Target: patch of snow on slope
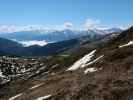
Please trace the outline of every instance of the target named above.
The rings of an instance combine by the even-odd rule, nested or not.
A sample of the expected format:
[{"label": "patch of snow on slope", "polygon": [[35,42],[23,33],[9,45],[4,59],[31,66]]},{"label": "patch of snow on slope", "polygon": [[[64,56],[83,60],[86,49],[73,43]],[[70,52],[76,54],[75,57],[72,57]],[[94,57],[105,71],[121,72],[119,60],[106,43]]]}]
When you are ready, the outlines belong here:
[{"label": "patch of snow on slope", "polygon": [[[88,68],[83,72],[86,74],[89,72],[94,72],[98,70],[95,68]],[[95,59],[87,64],[86,65],[86,66],[90,65],[94,63],[103,57],[104,55],[101,56]]]},{"label": "patch of snow on slope", "polygon": [[128,43],[120,46],[118,47],[120,48],[131,45],[133,45],[133,41],[129,41]]},{"label": "patch of snow on slope", "polygon": [[4,75],[3,74],[3,73],[0,69],[0,77],[1,81],[0,84],[4,84],[10,81],[10,78],[8,78]]},{"label": "patch of snow on slope", "polygon": [[39,84],[37,85],[36,85],[30,88],[30,89],[34,89],[39,87],[44,84]]},{"label": "patch of snow on slope", "polygon": [[47,99],[51,97],[51,95],[45,95],[47,96],[40,97],[35,100],[43,100]]},{"label": "patch of snow on slope", "polygon": [[5,77],[0,69],[0,77],[5,78]]},{"label": "patch of snow on slope", "polygon": [[34,40],[30,41],[20,41],[21,45],[22,43],[24,47],[27,47],[35,45],[44,46],[48,44],[45,40],[40,41]]},{"label": "patch of snow on slope", "polygon": [[89,72],[94,72],[98,70],[95,68],[88,68],[83,72],[86,74]]},{"label": "patch of snow on slope", "polygon": [[85,65],[88,66],[94,63],[103,57],[105,55],[103,55],[99,57],[90,62]]},{"label": "patch of snow on slope", "polygon": [[76,62],[69,68],[68,69],[67,71],[71,70],[75,70],[82,67],[85,67],[86,63],[89,62],[94,55],[94,54],[96,51],[97,50],[93,50],[93,51],[86,55],[82,58]]},{"label": "patch of snow on slope", "polygon": [[9,100],[14,100],[22,95],[22,93],[19,94],[13,97],[9,98]]}]

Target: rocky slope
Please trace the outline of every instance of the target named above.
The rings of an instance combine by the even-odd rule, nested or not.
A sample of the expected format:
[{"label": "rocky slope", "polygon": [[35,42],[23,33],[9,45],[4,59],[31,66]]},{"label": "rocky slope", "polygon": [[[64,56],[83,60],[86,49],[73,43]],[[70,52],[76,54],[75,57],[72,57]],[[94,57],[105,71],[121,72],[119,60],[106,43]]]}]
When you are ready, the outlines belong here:
[{"label": "rocky slope", "polygon": [[[17,71],[16,74],[18,77],[13,78],[7,75],[11,81],[4,83],[6,84],[1,84],[1,88],[0,95],[1,100],[133,100],[133,60],[132,62],[133,56],[133,27],[119,34],[113,34],[110,36],[105,37],[100,40],[97,40],[92,42],[86,41],[77,46],[72,49],[66,51],[53,57],[41,58],[34,58],[34,60],[28,59],[30,60],[26,62],[22,60],[25,58],[19,58],[16,60],[14,60],[14,63],[8,59],[5,63],[12,63],[12,64],[18,63],[21,65],[15,65],[21,68],[26,68],[30,70],[24,72],[19,76],[17,75],[23,71]],[[29,63],[31,67],[27,65]],[[24,66],[22,67],[22,63]],[[18,60],[22,59],[21,61]],[[6,59],[8,58],[3,58]]]}]

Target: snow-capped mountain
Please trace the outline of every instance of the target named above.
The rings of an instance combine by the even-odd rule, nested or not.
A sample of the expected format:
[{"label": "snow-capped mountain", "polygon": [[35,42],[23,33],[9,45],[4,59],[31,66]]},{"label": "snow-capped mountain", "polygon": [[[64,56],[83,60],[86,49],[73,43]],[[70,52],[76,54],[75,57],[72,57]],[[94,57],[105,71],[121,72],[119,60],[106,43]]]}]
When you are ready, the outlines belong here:
[{"label": "snow-capped mountain", "polygon": [[55,42],[67,40],[77,38],[88,35],[89,36],[92,38],[92,37],[101,34],[99,35],[115,32],[120,32],[121,30],[122,29],[112,28],[114,29],[109,29],[103,30],[95,29],[89,30],[77,31],[68,29],[62,30],[36,30],[22,31],[14,32],[0,33],[0,37],[6,38],[11,40],[15,40],[21,42],[30,41],[28,42],[35,41],[39,41],[41,43],[40,41],[53,42]]},{"label": "snow-capped mountain", "polygon": [[119,28],[109,28],[111,29],[102,30],[106,33],[109,33],[120,32],[123,30]]}]

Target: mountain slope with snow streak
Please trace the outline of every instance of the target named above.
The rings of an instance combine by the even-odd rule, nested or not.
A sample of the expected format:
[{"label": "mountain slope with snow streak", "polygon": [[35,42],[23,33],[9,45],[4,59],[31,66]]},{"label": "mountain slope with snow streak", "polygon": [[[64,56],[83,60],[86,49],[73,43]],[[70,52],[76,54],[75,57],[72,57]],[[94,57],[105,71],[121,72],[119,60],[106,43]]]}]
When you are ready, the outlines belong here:
[{"label": "mountain slope with snow streak", "polygon": [[[133,98],[133,73],[132,75],[133,69],[133,47],[132,45],[119,48],[121,45],[133,40],[133,27],[127,30],[114,37],[108,38],[103,38],[103,40],[92,41],[86,42],[71,48],[71,49],[54,56],[34,58],[34,59],[30,61],[30,58],[24,60],[20,65],[25,63],[25,68],[30,69],[30,71],[24,73],[17,78],[12,80],[8,83],[1,86],[0,99],[10,100],[8,99],[20,93],[23,93],[23,95],[17,97],[16,100],[35,100],[39,98],[43,99],[50,94],[46,100],[132,100]],[[14,66],[18,66],[17,64],[25,58],[20,57],[18,61],[14,60],[13,63],[18,63]],[[3,65],[6,63],[11,63],[9,57],[4,64],[4,60]],[[73,70],[67,70],[71,68]],[[28,88],[30,87],[33,88],[33,89]],[[76,64],[76,66],[72,67]]]},{"label": "mountain slope with snow streak", "polygon": [[93,50],[93,51],[86,55],[82,58],[74,63],[69,69],[68,67],[68,71],[71,70],[75,70],[79,68],[85,67],[85,65],[88,61],[89,63],[92,57],[93,57],[95,52],[97,51],[95,50]]}]

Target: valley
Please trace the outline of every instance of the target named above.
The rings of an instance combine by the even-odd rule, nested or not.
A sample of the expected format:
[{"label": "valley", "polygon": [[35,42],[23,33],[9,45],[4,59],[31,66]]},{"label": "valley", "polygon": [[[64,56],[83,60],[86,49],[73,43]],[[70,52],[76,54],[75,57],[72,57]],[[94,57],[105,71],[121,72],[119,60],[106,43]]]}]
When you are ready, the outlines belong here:
[{"label": "valley", "polygon": [[80,42],[76,45],[71,46],[71,48],[61,51],[56,54],[42,57],[37,57],[5,56],[1,56],[0,61],[1,68],[0,77],[1,88],[0,95],[0,100],[132,100],[133,96],[133,78],[132,74],[133,70],[132,65],[133,67],[133,46],[131,42],[133,39],[133,27],[129,28],[129,29],[119,33],[112,33],[104,36],[104,37],[90,41],[87,37],[83,37],[79,39]]}]

